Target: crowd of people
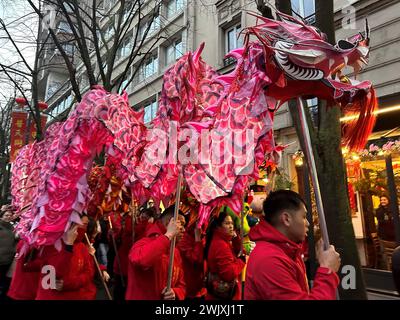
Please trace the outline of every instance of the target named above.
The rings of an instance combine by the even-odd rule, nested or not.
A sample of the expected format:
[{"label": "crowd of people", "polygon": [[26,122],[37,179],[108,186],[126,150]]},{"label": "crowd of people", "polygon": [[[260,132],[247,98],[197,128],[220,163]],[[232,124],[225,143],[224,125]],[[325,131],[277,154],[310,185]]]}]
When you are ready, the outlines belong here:
[{"label": "crowd of people", "polygon": [[[313,288],[309,288],[304,261],[304,245],[308,228],[305,203],[297,193],[285,190],[271,192],[264,203],[264,211],[259,223],[252,228],[249,234],[250,239],[255,242],[251,252],[244,250],[240,231],[228,207],[218,208],[205,229],[198,229],[193,211],[179,211],[178,218],[174,219],[175,205],[170,206],[160,213],[151,205],[146,205],[135,213],[130,210],[123,212],[109,212],[97,220],[83,214],[80,225],[75,223],[63,234],[61,248],[53,245],[33,250],[13,233],[13,213],[10,207],[2,209],[0,226],[1,238],[1,299],[30,300],[84,300],[107,299],[107,291],[116,300],[193,300],[334,299],[339,280],[337,274],[340,264],[340,257],[332,246],[327,250],[319,249],[317,254],[320,265],[315,278]],[[173,259],[172,277],[168,286],[171,240],[176,242]]]}]

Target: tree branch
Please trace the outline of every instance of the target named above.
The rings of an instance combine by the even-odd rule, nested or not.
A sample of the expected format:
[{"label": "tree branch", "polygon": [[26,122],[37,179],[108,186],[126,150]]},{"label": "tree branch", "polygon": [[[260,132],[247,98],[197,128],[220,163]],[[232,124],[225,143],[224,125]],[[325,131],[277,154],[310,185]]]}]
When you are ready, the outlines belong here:
[{"label": "tree branch", "polygon": [[9,40],[10,40],[17,52],[20,57],[25,65],[29,70],[30,72],[34,71],[32,69],[26,60],[19,48],[15,42],[13,38],[9,32],[3,20],[0,17],[0,23],[2,26],[7,35]]},{"label": "tree branch", "polygon": [[[57,48],[60,52],[62,56],[63,57],[68,70],[71,82],[71,85],[72,89],[75,93],[75,95],[78,101],[81,101],[82,97],[80,92],[78,82],[77,84],[75,73],[75,69],[70,60],[69,61],[69,57],[61,45],[54,31],[51,27],[48,28],[49,32]],[[28,0],[28,2],[41,19],[43,19],[43,15],[40,11],[33,3],[31,0]]]}]

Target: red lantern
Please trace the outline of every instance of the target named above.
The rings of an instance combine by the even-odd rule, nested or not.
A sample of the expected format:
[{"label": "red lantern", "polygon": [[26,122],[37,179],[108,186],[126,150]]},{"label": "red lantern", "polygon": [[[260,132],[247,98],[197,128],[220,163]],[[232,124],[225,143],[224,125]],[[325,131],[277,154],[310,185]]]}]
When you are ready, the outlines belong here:
[{"label": "red lantern", "polygon": [[48,108],[48,104],[44,102],[38,102],[38,106],[40,110],[44,110]]},{"label": "red lantern", "polygon": [[27,100],[25,98],[21,97],[17,97],[16,99],[15,97],[15,101],[21,108],[27,104]]}]

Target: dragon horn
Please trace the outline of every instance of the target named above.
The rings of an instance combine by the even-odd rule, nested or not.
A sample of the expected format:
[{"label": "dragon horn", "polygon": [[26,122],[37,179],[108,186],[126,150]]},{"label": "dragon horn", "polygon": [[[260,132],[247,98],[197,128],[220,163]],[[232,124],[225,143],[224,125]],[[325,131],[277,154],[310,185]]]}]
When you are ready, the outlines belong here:
[{"label": "dragon horn", "polygon": [[366,17],[365,22],[365,35],[366,39],[369,39],[370,35],[370,30],[368,22],[368,20]]}]

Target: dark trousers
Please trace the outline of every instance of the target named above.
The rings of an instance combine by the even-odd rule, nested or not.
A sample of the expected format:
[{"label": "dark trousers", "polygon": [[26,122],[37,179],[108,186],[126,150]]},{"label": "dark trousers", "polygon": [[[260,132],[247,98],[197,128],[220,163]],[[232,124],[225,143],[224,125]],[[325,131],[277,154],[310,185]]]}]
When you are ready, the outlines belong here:
[{"label": "dark trousers", "polygon": [[3,300],[3,301],[8,299],[7,297],[7,293],[11,282],[11,278],[9,278],[6,276],[11,264],[6,264],[8,265],[0,265],[0,301]]},{"label": "dark trousers", "polygon": [[115,301],[124,301],[125,299],[126,288],[127,282],[127,277],[123,277],[125,286],[122,285],[121,277],[122,276],[118,274],[114,274],[114,285],[113,296]]}]

